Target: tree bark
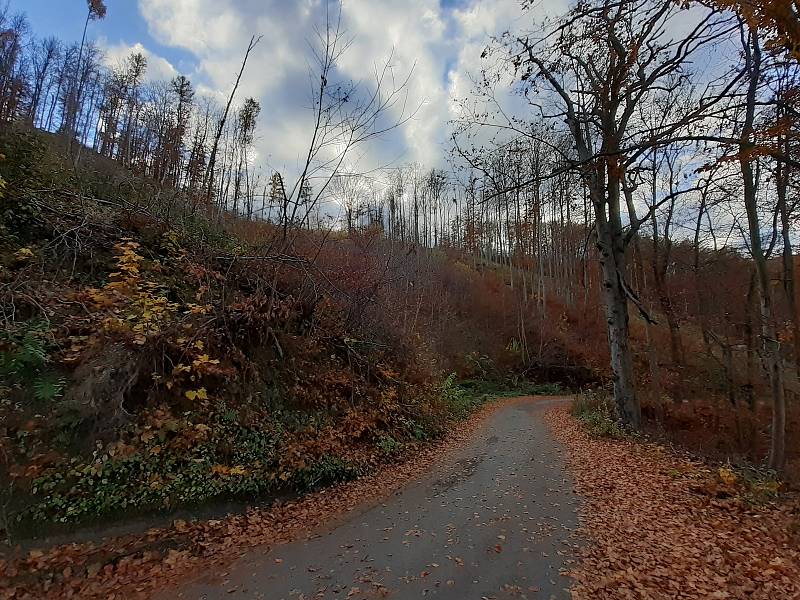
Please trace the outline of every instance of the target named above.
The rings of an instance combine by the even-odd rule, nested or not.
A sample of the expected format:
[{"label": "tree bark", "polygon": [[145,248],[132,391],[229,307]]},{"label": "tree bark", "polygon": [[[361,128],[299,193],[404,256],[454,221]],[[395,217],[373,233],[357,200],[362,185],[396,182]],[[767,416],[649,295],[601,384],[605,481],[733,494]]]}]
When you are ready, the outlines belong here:
[{"label": "tree bark", "polygon": [[641,425],[641,412],[635,391],[635,381],[632,356],[629,339],[629,317],[625,287],[620,274],[624,272],[624,254],[614,249],[614,244],[608,232],[601,232],[598,245],[600,251],[608,336],[614,387],[614,399],[618,417],[625,423],[635,428]]}]

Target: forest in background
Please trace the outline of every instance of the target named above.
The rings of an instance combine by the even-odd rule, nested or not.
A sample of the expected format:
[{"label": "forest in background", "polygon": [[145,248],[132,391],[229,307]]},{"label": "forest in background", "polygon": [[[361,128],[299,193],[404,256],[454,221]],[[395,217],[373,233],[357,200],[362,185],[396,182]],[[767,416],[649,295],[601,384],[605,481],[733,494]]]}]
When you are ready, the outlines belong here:
[{"label": "forest in background", "polygon": [[[300,489],[351,476],[441,431],[473,398],[447,376],[502,381],[507,390],[525,380],[606,388],[623,423],[663,432],[696,449],[725,458],[762,461],[793,478],[798,468],[797,424],[798,318],[794,245],[797,226],[797,46],[795,12],[773,14],[760,4],[704,5],[643,0],[579,4],[561,19],[499,36],[486,46],[484,70],[471,98],[461,99],[446,169],[414,165],[387,168],[378,176],[348,167],[352,153],[414,116],[403,111],[404,83],[378,70],[373,83],[337,81],[336,62],[347,38],[330,15],[319,38],[308,152],[296,175],[263,171],[252,158],[260,103],[236,97],[237,80],[226,105],[198,96],[187,78],[145,83],[146,59],[140,53],[111,68],[85,33],[80,44],[36,38],[22,16],[5,11],[0,20],[0,106],[3,184],[0,366],[6,379],[2,389],[6,519],[71,521],[135,507],[169,506],[218,496],[256,493],[290,484]],[[37,500],[24,515],[12,501],[23,489]],[[105,16],[103,2],[89,1],[86,24]]]}]

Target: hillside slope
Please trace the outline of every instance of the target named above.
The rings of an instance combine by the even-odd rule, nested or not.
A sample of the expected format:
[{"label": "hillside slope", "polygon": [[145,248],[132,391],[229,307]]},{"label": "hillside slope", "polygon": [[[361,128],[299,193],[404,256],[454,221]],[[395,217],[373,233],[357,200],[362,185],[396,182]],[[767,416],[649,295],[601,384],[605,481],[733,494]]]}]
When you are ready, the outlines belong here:
[{"label": "hillside slope", "polygon": [[[479,271],[452,255],[388,243],[376,229],[344,235],[331,231],[295,231],[289,244],[270,224],[241,221],[205,210],[204,206],[87,152],[77,169],[59,149],[58,137],[14,129],[2,132],[0,174],[5,182],[0,220],[0,358],[5,532],[28,524],[75,521],[202,502],[219,497],[247,497],[286,490],[305,490],[357,475],[442,432],[481,398],[458,390],[448,372],[499,380],[524,368],[519,348],[518,296],[492,270]],[[549,338],[540,366],[572,364],[556,338]],[[525,335],[539,342],[532,328]]]}]

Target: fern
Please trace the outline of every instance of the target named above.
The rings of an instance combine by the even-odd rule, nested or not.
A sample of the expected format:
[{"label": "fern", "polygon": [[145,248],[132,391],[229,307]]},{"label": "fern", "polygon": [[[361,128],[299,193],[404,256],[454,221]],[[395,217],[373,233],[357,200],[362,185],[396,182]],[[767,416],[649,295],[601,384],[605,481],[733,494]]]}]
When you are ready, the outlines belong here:
[{"label": "fern", "polygon": [[65,385],[65,379],[54,375],[50,373],[46,373],[37,377],[33,382],[32,387],[34,399],[40,402],[51,402],[60,397],[63,393]]},{"label": "fern", "polygon": [[48,351],[50,346],[48,322],[38,320],[21,323],[15,330],[0,332],[0,377],[20,387],[37,401],[47,402],[55,400],[62,395],[65,385],[65,380],[47,370],[49,359]]},{"label": "fern", "polygon": [[48,359],[48,357],[45,345],[46,341],[38,332],[26,332],[17,351],[16,360],[20,365],[31,368],[40,368],[44,367]]}]

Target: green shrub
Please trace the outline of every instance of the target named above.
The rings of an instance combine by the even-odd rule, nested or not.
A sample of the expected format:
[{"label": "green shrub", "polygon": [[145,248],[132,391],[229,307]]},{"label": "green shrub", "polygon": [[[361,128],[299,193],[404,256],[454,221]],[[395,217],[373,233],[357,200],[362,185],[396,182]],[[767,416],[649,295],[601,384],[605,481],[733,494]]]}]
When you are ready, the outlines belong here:
[{"label": "green shrub", "polygon": [[572,408],[572,414],[583,423],[592,437],[619,439],[625,437],[625,433],[615,416],[610,399],[606,394],[590,391],[586,391],[576,396]]},{"label": "green shrub", "polygon": [[540,395],[559,395],[565,392],[558,383],[545,383],[541,384],[528,381],[521,381],[513,379],[503,380],[486,380],[466,379],[458,382],[458,386],[470,394],[495,398]]},{"label": "green shrub", "polygon": [[748,503],[757,506],[772,503],[779,500],[783,485],[776,472],[751,465],[742,465],[735,469],[734,473],[744,486],[743,500]]},{"label": "green shrub", "polygon": [[464,419],[476,408],[482,404],[484,400],[484,396],[466,388],[456,382],[456,375],[453,373],[447,377],[442,385],[441,392],[442,398],[447,405],[449,413],[456,419]]},{"label": "green shrub", "polygon": [[442,431],[440,426],[434,427],[430,424],[426,425],[420,415],[413,419],[408,417],[402,416],[398,418],[398,424],[406,431],[404,431],[409,437],[418,442],[428,441]]},{"label": "green shrub", "polygon": [[380,435],[376,444],[381,453],[386,456],[391,456],[399,452],[402,448],[403,444],[390,435]]},{"label": "green shrub", "polygon": [[353,480],[364,474],[362,468],[339,457],[326,455],[310,467],[298,471],[293,478],[293,486],[300,491],[309,491],[337,483]]},{"label": "green shrub", "polygon": [[195,214],[183,216],[181,223],[179,241],[184,247],[201,248],[208,248],[214,251],[233,252],[241,242],[237,238],[220,227],[202,215]]},{"label": "green shrub", "polygon": [[[124,510],[146,510],[197,504],[218,497],[252,497],[275,489],[278,485],[276,479],[280,433],[242,425],[219,418],[210,429],[211,435],[207,440],[188,449],[171,446],[159,437],[152,439],[146,447],[126,456],[100,456],[90,462],[74,459],[70,463],[51,470],[35,480],[32,485],[33,500],[30,507],[18,515],[18,520],[69,522],[105,516]],[[196,426],[185,423],[183,428]]]},{"label": "green shrub", "polygon": [[564,394],[565,390],[557,383],[548,383],[538,384],[530,382],[522,382],[515,387],[512,391],[519,395],[531,395],[556,396]]},{"label": "green shrub", "polygon": [[465,418],[476,409],[492,399],[536,395],[555,395],[564,393],[558,384],[537,384],[530,382],[515,382],[511,380],[481,379],[469,379],[458,381],[454,372],[446,378],[441,387],[441,397],[447,406],[447,413],[455,419],[460,420]]},{"label": "green shrub", "polygon": [[465,356],[465,361],[468,367],[474,374],[483,379],[488,379],[497,374],[497,370],[491,358],[485,355],[480,354],[476,352],[471,352]]},{"label": "green shrub", "polygon": [[4,181],[3,192],[0,198],[0,229],[19,242],[37,238],[39,234],[41,207],[36,191],[51,187],[53,174],[52,169],[48,169],[47,152],[47,145],[41,134],[10,129],[5,129],[0,136],[0,176]]}]

